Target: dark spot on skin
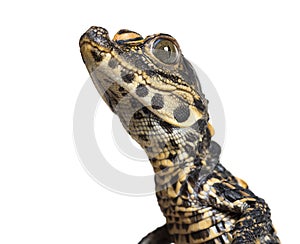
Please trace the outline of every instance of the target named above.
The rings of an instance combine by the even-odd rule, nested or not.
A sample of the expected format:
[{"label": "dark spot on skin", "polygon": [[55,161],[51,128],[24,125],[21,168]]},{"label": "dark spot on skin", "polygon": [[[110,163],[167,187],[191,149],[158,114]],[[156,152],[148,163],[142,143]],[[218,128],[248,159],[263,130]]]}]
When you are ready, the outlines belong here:
[{"label": "dark spot on skin", "polygon": [[205,111],[205,107],[206,108],[204,104],[203,104],[201,100],[195,99],[194,101],[196,108],[197,108],[201,111]]},{"label": "dark spot on skin", "polygon": [[152,77],[156,75],[156,72],[155,71],[151,69],[147,69],[146,71],[145,69],[145,73],[149,76]]},{"label": "dark spot on skin", "polygon": [[[189,183],[185,182],[184,182],[180,190],[180,196],[188,196],[189,195],[188,190],[187,184]],[[189,201],[184,202],[188,205],[186,206],[189,207],[190,203]]]},{"label": "dark spot on skin", "polygon": [[[219,173],[217,174],[218,173],[213,173],[212,172],[211,177],[221,180],[224,179]],[[230,191],[232,190],[231,188]],[[206,160],[206,162],[207,162],[207,161]]]},{"label": "dark spot on skin", "polygon": [[142,119],[143,117],[141,113],[139,112],[135,112],[133,116],[135,120],[136,119]]},{"label": "dark spot on skin", "polygon": [[204,149],[203,143],[202,142],[198,142],[197,149],[199,153],[202,153]]},{"label": "dark spot on skin", "polygon": [[130,73],[122,71],[121,74],[123,81],[127,83],[131,83],[132,82],[134,78],[134,74],[132,73]]},{"label": "dark spot on skin", "polygon": [[149,158],[150,162],[153,163],[157,162],[158,160],[155,158]]},{"label": "dark spot on skin", "polygon": [[224,222],[220,222],[216,225],[215,225],[217,230],[219,231],[217,232],[222,232],[226,231],[226,226],[225,228]]},{"label": "dark spot on skin", "polygon": [[123,92],[125,89],[123,87],[119,87],[118,91],[119,90],[121,92]]},{"label": "dark spot on skin", "polygon": [[151,102],[151,104],[152,108],[158,110],[163,108],[164,104],[163,96],[160,94],[156,94],[152,97]]},{"label": "dark spot on skin", "polygon": [[189,228],[190,224],[188,224],[182,223],[182,228],[187,231]]},{"label": "dark spot on skin", "polygon": [[143,97],[147,96],[149,92],[146,86],[142,84],[139,84],[136,89],[136,93],[139,97]]},{"label": "dark spot on skin", "polygon": [[200,175],[200,171],[198,170],[193,170],[195,171],[191,171],[190,176],[189,174],[187,181],[188,179],[188,181],[191,185],[194,190],[195,188],[199,182]]},{"label": "dark spot on skin", "polygon": [[178,107],[173,111],[174,118],[180,123],[184,122],[185,121],[189,118],[190,114],[190,111],[188,106],[183,105]]},{"label": "dark spot on skin", "polygon": [[102,61],[102,57],[100,53],[101,52],[98,52],[94,50],[93,51],[92,49],[91,54],[93,58],[96,62],[101,62]]},{"label": "dark spot on skin", "polygon": [[117,67],[118,63],[116,59],[112,57],[109,61],[108,64],[109,67],[113,69]]},{"label": "dark spot on skin", "polygon": [[243,198],[241,194],[238,192],[230,189],[226,189],[224,193],[225,198],[232,202],[233,202],[242,198]]},{"label": "dark spot on skin", "polygon": [[[191,202],[188,200],[182,200],[182,205],[187,208],[191,206],[192,206]],[[186,185],[186,184],[185,183],[185,185]]]},{"label": "dark spot on skin", "polygon": [[204,229],[206,230],[201,230],[196,232],[192,232],[191,235],[194,240],[202,239],[206,239],[209,235],[209,229]]},{"label": "dark spot on skin", "polygon": [[149,111],[147,107],[143,107],[142,110],[144,113],[145,114],[149,114]]},{"label": "dark spot on skin", "polygon": [[175,150],[179,149],[179,147],[175,140],[174,139],[170,139],[170,143],[174,148]]},{"label": "dark spot on skin", "polygon": [[132,98],[130,99],[131,107],[133,108],[137,108],[139,105],[140,104],[136,99]]},{"label": "dark spot on skin", "polygon": [[147,124],[149,128],[153,128],[154,126],[154,125],[150,119],[147,123]]},{"label": "dark spot on skin", "polygon": [[194,161],[194,165],[197,167],[202,166],[201,159],[198,157],[196,157]]},{"label": "dark spot on skin", "polygon": [[169,153],[168,159],[172,161],[173,163],[173,160],[177,157],[177,153],[173,154],[171,153]]},{"label": "dark spot on skin", "polygon": [[169,134],[172,134],[173,132],[173,127],[168,123],[162,120],[160,120],[159,123],[162,128],[163,128],[163,130]]},{"label": "dark spot on skin", "polygon": [[149,139],[147,135],[138,135],[139,139],[143,140],[144,141],[149,141]]},{"label": "dark spot on skin", "polygon": [[165,170],[167,168],[165,166],[161,165],[159,166],[160,170]]},{"label": "dark spot on skin", "polygon": [[[168,223],[168,227],[169,229],[173,229],[174,227],[174,223]],[[150,241],[150,243],[151,243],[151,242]]]},{"label": "dark spot on skin", "polygon": [[185,235],[185,239],[186,243],[191,243],[190,238],[190,236],[189,235]]}]

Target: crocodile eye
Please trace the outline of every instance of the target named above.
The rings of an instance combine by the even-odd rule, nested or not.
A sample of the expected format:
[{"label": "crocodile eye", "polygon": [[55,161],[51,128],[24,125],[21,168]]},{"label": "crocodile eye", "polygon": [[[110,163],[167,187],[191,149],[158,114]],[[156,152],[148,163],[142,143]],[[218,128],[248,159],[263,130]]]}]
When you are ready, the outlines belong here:
[{"label": "crocodile eye", "polygon": [[174,64],[178,60],[179,54],[178,49],[175,43],[170,40],[161,38],[154,41],[154,42],[152,45],[151,51],[154,56],[160,61],[166,64]]}]

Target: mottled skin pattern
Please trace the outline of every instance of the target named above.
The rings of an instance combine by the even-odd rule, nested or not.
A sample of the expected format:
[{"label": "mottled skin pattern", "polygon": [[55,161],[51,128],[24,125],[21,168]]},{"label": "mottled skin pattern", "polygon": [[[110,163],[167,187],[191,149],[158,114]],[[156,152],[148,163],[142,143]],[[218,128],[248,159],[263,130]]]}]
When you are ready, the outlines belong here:
[{"label": "mottled skin pattern", "polygon": [[274,243],[280,243],[271,222],[270,210],[264,200],[255,195],[242,180],[234,176],[219,163],[220,146],[212,140],[213,130],[209,123],[207,100],[201,90],[200,84],[192,66],[184,57],[176,40],[171,36],[164,34],[160,34],[149,36],[144,39],[139,34],[126,30],[119,31],[112,40],[108,37],[108,33],[104,28],[92,27],[80,38],[80,49],[85,64],[99,93],[114,113],[118,115],[125,129],[141,146],[147,154],[155,172],[156,193],[159,205],[166,219],[166,224],[147,235],[140,243],[174,243],[178,244],[191,243]]}]

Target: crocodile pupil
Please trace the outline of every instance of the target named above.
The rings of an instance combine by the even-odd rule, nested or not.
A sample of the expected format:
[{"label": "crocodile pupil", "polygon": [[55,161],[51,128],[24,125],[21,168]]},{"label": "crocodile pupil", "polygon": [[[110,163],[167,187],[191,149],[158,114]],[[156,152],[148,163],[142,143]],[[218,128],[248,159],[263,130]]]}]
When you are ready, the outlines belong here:
[{"label": "crocodile pupil", "polygon": [[178,55],[178,50],[176,46],[172,41],[165,39],[158,39],[153,43],[152,50],[153,55],[160,61],[166,64],[173,64],[177,61]]}]

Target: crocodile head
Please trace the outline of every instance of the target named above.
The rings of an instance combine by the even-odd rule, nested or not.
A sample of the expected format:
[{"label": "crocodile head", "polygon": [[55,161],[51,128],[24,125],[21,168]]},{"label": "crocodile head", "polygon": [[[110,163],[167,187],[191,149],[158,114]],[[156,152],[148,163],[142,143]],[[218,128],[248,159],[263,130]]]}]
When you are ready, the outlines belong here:
[{"label": "crocodile head", "polygon": [[99,27],[91,27],[80,37],[80,48],[83,60],[98,91],[111,110],[118,115],[123,125],[128,132],[146,151],[150,159],[161,161],[159,165],[161,169],[169,164],[173,164],[175,160],[184,161],[193,161],[198,153],[202,154],[209,145],[213,130],[208,122],[209,118],[207,108],[207,102],[201,90],[200,84],[194,69],[188,60],[183,56],[179,45],[173,37],[167,34],[157,34],[148,36],[144,38],[138,33],[127,30],[120,30],[111,41],[106,29]]}]

